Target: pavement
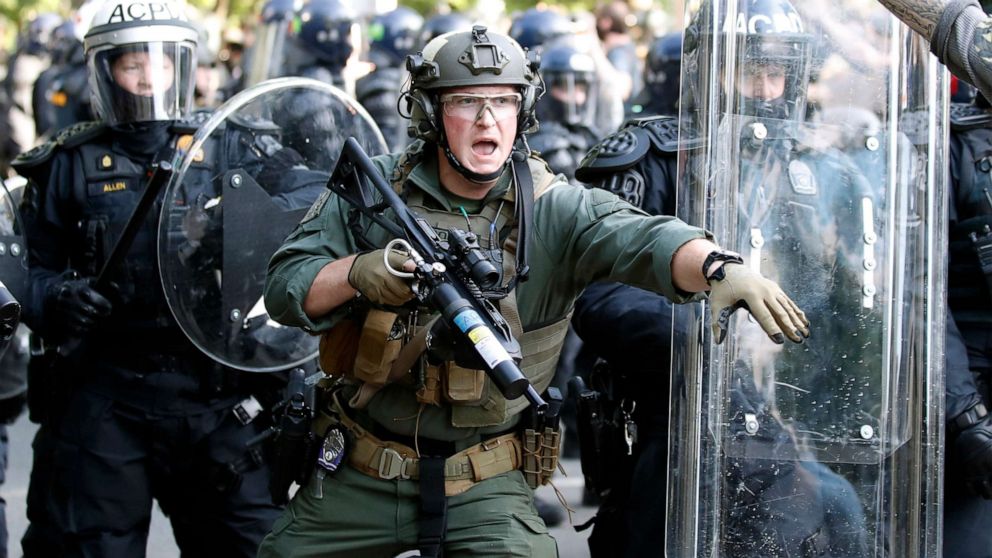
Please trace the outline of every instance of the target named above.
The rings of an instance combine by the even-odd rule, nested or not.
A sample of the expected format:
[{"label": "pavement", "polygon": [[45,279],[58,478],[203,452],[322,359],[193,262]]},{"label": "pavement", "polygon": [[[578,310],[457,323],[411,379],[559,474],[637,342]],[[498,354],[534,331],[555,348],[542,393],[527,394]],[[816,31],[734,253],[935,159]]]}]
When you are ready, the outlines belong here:
[{"label": "pavement", "polygon": [[[26,495],[32,458],[31,443],[37,426],[29,422],[25,413],[16,423],[9,428],[10,451],[6,482],[0,489],[0,494],[7,500],[6,510],[10,540],[8,551],[11,557],[23,556],[20,550],[20,539],[27,527],[26,510]],[[578,460],[566,459],[562,462],[568,477],[557,476],[554,482],[574,511],[572,523],[579,526],[595,514],[595,508],[581,506],[582,480]],[[168,520],[156,506],[153,513],[147,549],[147,558],[177,558],[179,554]],[[566,520],[563,525],[550,529],[557,541],[561,558],[585,558],[589,557],[586,539],[589,532],[576,533]],[[557,500],[554,490],[549,485],[538,489],[538,496],[552,502]],[[401,555],[405,557],[418,555],[413,553]]]}]

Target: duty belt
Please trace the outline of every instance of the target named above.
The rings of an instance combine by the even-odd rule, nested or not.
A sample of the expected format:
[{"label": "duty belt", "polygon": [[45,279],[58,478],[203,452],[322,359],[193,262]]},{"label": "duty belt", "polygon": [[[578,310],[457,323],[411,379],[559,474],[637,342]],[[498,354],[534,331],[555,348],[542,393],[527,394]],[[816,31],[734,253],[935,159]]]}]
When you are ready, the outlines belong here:
[{"label": "duty belt", "polygon": [[[416,480],[420,478],[420,460],[416,450],[400,443],[381,440],[345,415],[335,393],[333,399],[333,408],[337,414],[335,418],[322,411],[315,421],[315,429],[318,434],[337,421],[350,432],[352,443],[347,455],[348,464],[360,472],[371,477],[384,480]],[[522,444],[516,432],[489,439],[465,449],[447,458],[444,465],[445,496],[461,494],[479,482],[520,468],[522,464]]]}]

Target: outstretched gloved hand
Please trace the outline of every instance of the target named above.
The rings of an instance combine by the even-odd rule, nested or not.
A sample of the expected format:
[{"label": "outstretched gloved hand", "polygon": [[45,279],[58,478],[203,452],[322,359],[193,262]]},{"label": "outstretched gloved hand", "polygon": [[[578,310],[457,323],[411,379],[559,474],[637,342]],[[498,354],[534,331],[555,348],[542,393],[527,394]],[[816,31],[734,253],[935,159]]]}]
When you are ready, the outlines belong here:
[{"label": "outstretched gloved hand", "polygon": [[111,302],[93,288],[96,279],[90,278],[81,278],[71,272],[63,275],[64,280],[53,287],[51,305],[54,318],[63,330],[75,335],[83,335],[92,329],[103,319],[109,316],[113,308]]},{"label": "outstretched gloved hand", "polygon": [[724,340],[728,329],[730,317],[737,309],[744,308],[751,313],[773,342],[781,344],[786,336],[795,343],[800,343],[810,335],[809,322],[805,315],[777,284],[742,264],[728,262],[723,264],[724,270],[724,278],[712,280],[709,300],[714,341],[719,344]]},{"label": "outstretched gloved hand", "polygon": [[[380,305],[399,306],[415,297],[408,280],[389,273],[384,264],[384,249],[378,249],[373,251],[358,255],[353,262],[348,275],[348,282],[363,295],[372,302]],[[396,271],[404,270],[408,271],[412,269],[412,263],[408,255],[395,250],[389,250],[389,266]],[[407,262],[411,263],[404,267]]]}]

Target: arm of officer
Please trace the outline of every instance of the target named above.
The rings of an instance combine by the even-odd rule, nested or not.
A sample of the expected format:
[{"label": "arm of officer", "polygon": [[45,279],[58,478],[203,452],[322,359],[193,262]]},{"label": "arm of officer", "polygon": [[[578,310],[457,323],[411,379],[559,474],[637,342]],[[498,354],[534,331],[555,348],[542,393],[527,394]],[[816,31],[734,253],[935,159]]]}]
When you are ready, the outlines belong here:
[{"label": "arm of officer", "polygon": [[350,283],[348,279],[349,273],[356,256],[352,255],[341,259],[333,261],[321,268],[311,285],[302,304],[303,310],[309,318],[314,319],[329,313],[354,297],[358,291]]},{"label": "arm of officer", "polygon": [[937,57],[956,76],[974,85],[987,97],[992,98],[992,37],[989,32],[992,27],[992,18],[985,14],[977,0],[879,0],[879,2],[911,28],[931,42],[931,50]]}]

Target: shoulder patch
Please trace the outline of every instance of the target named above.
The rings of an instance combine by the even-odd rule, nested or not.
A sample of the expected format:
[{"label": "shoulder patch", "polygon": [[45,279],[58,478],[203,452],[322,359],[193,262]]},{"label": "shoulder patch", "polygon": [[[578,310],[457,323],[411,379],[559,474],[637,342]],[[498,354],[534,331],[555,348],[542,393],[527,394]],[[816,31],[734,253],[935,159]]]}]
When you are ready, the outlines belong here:
[{"label": "shoulder patch", "polygon": [[642,127],[625,127],[612,134],[591,148],[581,163],[575,174],[577,179],[583,182],[590,183],[597,181],[602,175],[624,170],[631,167],[643,158],[651,146],[651,141],[647,132]]},{"label": "shoulder patch", "polygon": [[330,189],[325,189],[315,201],[301,220],[301,224],[308,222],[316,218],[321,212],[324,206],[332,193]]},{"label": "shoulder patch", "polygon": [[965,131],[980,128],[988,127],[992,120],[992,111],[986,109],[982,109],[971,104],[957,103],[952,103],[950,107],[950,122],[952,130],[957,131]]}]

